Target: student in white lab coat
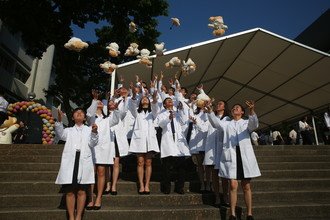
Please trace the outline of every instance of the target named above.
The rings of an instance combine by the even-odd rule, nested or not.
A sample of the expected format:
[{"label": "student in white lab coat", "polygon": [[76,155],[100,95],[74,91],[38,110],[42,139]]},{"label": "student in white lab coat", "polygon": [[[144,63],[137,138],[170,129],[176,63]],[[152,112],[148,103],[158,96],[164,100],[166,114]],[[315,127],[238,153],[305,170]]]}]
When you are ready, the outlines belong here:
[{"label": "student in white lab coat", "polygon": [[[222,153],[223,141],[223,131],[214,127],[211,122],[208,122],[208,131],[205,143],[205,155],[203,164],[206,165],[206,170],[211,169],[212,175],[212,181],[213,191],[215,195],[215,205],[219,206],[221,201],[220,198],[220,191],[219,176],[220,158]],[[215,113],[215,116],[221,120],[228,121],[230,120],[228,113],[226,101],[220,100],[217,104],[214,109]],[[228,195],[229,197],[228,186],[228,179],[224,178],[221,178],[221,181],[223,200],[222,199],[223,205],[229,205],[229,200]]]},{"label": "student in white lab coat", "polygon": [[[73,111],[73,118],[75,126],[63,129],[62,118],[63,113],[59,110],[58,115],[58,122],[55,123],[55,128],[56,134],[61,140],[66,141],[63,151],[59,172],[55,184],[62,184],[63,190],[66,194],[66,203],[68,215],[70,220],[81,220],[86,200],[86,192],[89,184],[94,184],[95,181],[94,176],[94,172],[92,154],[91,148],[95,146],[98,142],[97,125],[93,124],[91,128],[83,124],[87,118],[85,113],[82,109],[78,108]],[[77,208],[76,215],[75,214],[75,203]]]},{"label": "student in white lab coat", "polygon": [[[251,178],[257,177],[261,175],[251,142],[250,133],[258,127],[258,119],[254,110],[254,101],[245,101],[249,109],[249,119],[247,120],[242,119],[244,113],[244,109],[240,104],[235,104],[231,110],[232,117],[232,121],[222,121],[215,117],[213,113],[208,115],[213,124],[224,132],[223,149],[220,160],[220,167],[219,174],[221,177],[228,178],[230,182],[230,208],[231,214],[230,219],[236,219],[235,214],[235,208],[237,201],[238,180],[241,180],[241,184],[244,194],[245,202],[247,210],[247,220],[253,220],[252,211],[252,201],[251,182]],[[207,109],[211,112],[211,107]]]},{"label": "student in white lab coat", "polygon": [[102,196],[104,188],[105,182],[105,178],[106,168],[113,164],[113,160],[115,153],[115,149],[111,148],[110,131],[111,127],[112,127],[119,123],[120,117],[120,110],[113,111],[115,112],[108,117],[107,118],[103,111],[104,107],[103,103],[99,100],[97,100],[99,94],[95,91],[92,91],[94,98],[91,105],[87,110],[87,115],[89,115],[89,121],[95,123],[98,127],[99,139],[98,144],[94,147],[93,152],[93,158],[97,175],[97,194],[95,202],[93,198],[94,184],[91,185],[90,200],[86,207],[87,211],[92,209],[97,210],[101,209],[102,201]]},{"label": "student in white lab coat", "polygon": [[110,185],[110,181],[107,182],[107,189],[111,188],[110,194],[113,195],[117,195],[117,183],[119,175],[119,168],[120,157],[123,157],[128,155],[129,144],[128,143],[126,131],[124,127],[123,119],[125,118],[127,111],[127,96],[116,103],[114,100],[109,100],[108,103],[108,115],[111,115],[117,109],[117,105],[121,113],[121,116],[118,124],[112,127],[111,127],[110,131],[111,147],[115,149],[115,154],[113,158],[113,163],[111,173],[112,180]]},{"label": "student in white lab coat", "polygon": [[152,172],[152,159],[155,153],[159,153],[159,148],[156,133],[155,125],[154,121],[157,116],[159,110],[157,100],[157,91],[154,91],[153,96],[153,100],[152,104],[147,96],[142,97],[138,106],[134,95],[132,99],[131,111],[134,117],[136,118],[134,126],[133,133],[130,145],[129,152],[137,154],[137,172],[139,183],[139,194],[150,194],[150,180]]},{"label": "student in white lab coat", "polygon": [[183,111],[179,108],[175,113],[173,110],[173,100],[170,98],[165,98],[163,105],[165,109],[158,115],[156,120],[158,124],[162,129],[161,146],[162,177],[161,191],[165,194],[169,194],[171,189],[170,176],[170,170],[172,166],[178,173],[177,176],[177,180],[175,186],[175,191],[179,194],[184,194],[184,184],[185,176],[184,178],[185,170],[185,157],[190,155],[189,148],[183,130],[181,129],[183,124],[187,123],[187,116],[184,117]]},{"label": "student in white lab coat", "polygon": [[193,161],[197,167],[197,170],[200,182],[200,191],[202,192],[205,190],[210,192],[210,176],[209,174],[205,186],[205,168],[203,164],[204,157],[205,153],[205,142],[207,135],[208,124],[207,123],[207,114],[205,114],[203,110],[204,104],[199,105],[193,113],[191,108],[190,111],[187,132],[187,141],[189,146]]}]

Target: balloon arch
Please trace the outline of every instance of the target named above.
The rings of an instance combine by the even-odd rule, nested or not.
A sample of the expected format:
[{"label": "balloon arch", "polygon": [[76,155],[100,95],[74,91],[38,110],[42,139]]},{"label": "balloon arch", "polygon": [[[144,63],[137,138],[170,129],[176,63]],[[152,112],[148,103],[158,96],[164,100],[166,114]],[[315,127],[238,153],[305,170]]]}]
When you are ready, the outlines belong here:
[{"label": "balloon arch", "polygon": [[43,123],[42,138],[42,144],[52,144],[54,143],[55,131],[55,123],[51,110],[47,108],[47,107],[35,102],[21,101],[22,102],[17,102],[9,105],[7,111],[8,109],[8,115],[10,116],[14,116],[20,113],[20,112],[27,111],[33,112],[40,116]]}]

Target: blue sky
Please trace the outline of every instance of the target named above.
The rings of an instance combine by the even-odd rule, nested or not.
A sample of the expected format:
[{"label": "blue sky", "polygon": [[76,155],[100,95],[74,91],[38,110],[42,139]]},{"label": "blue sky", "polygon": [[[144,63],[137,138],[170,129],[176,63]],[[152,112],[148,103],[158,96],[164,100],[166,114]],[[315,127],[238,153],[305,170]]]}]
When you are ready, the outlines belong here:
[{"label": "blue sky", "polygon": [[[229,35],[254,28],[259,27],[293,40],[297,36],[330,7],[330,0],[262,0],[238,1],[203,0],[169,0],[169,17],[158,17],[159,25],[158,30],[162,33],[158,40],[160,42],[165,42],[165,48],[169,50],[208,40],[213,39],[212,30],[207,27],[209,17],[219,15],[223,17],[225,23],[229,28],[224,35]],[[94,30],[98,25],[90,23],[83,29],[73,26],[74,36],[86,41],[96,42],[96,38]],[[170,29],[171,23],[170,17],[175,17],[180,18],[181,26]]]}]

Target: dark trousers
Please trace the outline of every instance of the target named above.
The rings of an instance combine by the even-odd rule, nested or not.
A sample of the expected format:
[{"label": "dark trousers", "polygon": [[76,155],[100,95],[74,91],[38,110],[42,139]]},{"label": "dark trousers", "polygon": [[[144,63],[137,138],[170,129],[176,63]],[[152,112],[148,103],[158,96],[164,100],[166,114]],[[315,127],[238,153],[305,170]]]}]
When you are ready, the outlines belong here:
[{"label": "dark trousers", "polygon": [[2,125],[4,121],[8,119],[8,115],[4,112],[0,111],[0,125]]},{"label": "dark trousers", "polygon": [[303,140],[303,145],[312,145],[313,143],[312,135],[311,135],[310,131],[306,131],[308,130],[304,131],[301,131],[301,135]]},{"label": "dark trousers", "polygon": [[175,186],[175,190],[182,190],[184,186],[185,176],[185,157],[174,157],[170,156],[161,159],[162,165],[162,176],[161,191],[164,192],[170,192],[171,190],[171,171],[175,171],[176,172],[174,176]]}]

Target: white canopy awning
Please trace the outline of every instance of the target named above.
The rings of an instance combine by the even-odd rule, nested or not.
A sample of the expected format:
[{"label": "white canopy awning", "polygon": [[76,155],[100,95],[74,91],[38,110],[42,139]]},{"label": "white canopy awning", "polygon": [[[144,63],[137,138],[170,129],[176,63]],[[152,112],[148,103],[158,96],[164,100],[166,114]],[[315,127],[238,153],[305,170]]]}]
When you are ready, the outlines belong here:
[{"label": "white canopy awning", "polygon": [[[163,81],[167,84],[168,78],[173,78],[175,73],[179,73],[181,85],[187,88],[189,92],[195,91],[195,87],[202,83],[207,94],[217,100],[226,100],[230,106],[236,103],[242,103],[246,100],[255,100],[257,113],[259,118],[261,128],[277,124],[281,122],[326,106],[330,104],[330,55],[285,38],[260,28],[257,28],[235,34],[203,42],[166,52],[164,56],[158,57],[153,56],[153,63],[152,68],[148,68],[141,64],[137,60],[119,65],[116,73],[123,76],[126,82],[134,81],[137,73],[147,84],[151,79],[153,73],[159,74],[161,70],[165,73]],[[175,56],[182,60],[192,59],[197,65],[197,71],[187,76],[182,76],[179,68],[168,69],[163,65]]]}]

